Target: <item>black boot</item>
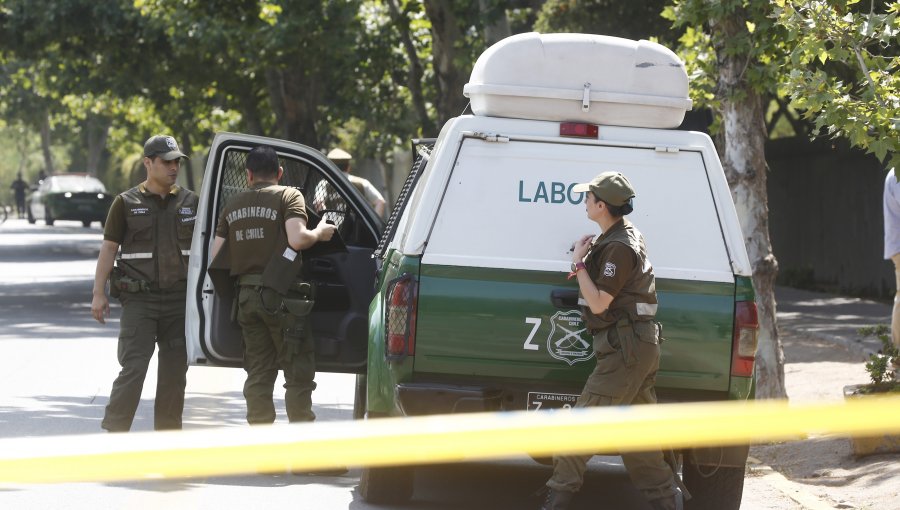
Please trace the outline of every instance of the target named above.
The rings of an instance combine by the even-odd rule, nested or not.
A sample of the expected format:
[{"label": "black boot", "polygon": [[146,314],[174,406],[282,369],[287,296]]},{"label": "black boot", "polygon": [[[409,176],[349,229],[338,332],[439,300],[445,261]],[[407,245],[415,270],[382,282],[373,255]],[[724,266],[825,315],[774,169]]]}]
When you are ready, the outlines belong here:
[{"label": "black boot", "polygon": [[676,510],[676,499],[674,495],[673,496],[656,499],[649,501],[650,505],[653,510]]},{"label": "black boot", "polygon": [[575,494],[574,492],[559,491],[548,488],[543,504],[542,502],[541,510],[567,510],[570,506]]}]

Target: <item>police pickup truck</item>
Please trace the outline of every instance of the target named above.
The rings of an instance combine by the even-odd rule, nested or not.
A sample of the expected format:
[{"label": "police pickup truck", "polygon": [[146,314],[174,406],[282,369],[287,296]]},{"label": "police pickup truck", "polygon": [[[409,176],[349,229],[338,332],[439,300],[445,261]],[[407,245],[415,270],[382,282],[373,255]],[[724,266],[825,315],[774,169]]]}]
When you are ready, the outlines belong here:
[{"label": "police pickup truck", "polygon": [[[543,410],[571,406],[594,364],[591,340],[577,310],[577,285],[567,278],[573,240],[597,229],[584,215],[583,196],[572,188],[603,171],[622,171],[636,188],[635,211],[628,217],[644,235],[655,272],[664,342],[657,391],[661,402],[752,399],[757,323],[750,265],[732,198],[714,145],[704,133],[676,130],[690,106],[687,75],[674,53],[654,43],[591,35],[530,33],[510,37],[487,49],[477,62],[465,90],[473,112],[447,121],[436,140],[414,141],[415,161],[387,224],[383,225],[353,186],[316,150],[294,143],[236,134],[219,133],[211,149],[199,205],[188,291],[188,353],[191,364],[240,366],[240,331],[230,319],[231,295],[215,291],[206,268],[216,220],[225,198],[245,188],[243,160],[250,148],[263,142],[277,147],[286,173],[282,183],[302,189],[309,205],[323,202],[314,193],[323,179],[344,199],[340,207],[311,212],[311,223],[323,217],[338,223],[339,241],[304,254],[305,278],[317,285],[317,299],[312,318],[319,370],[358,373],[356,416],[368,418],[485,411]],[[748,446],[681,450],[683,478],[693,497],[684,508],[727,510],[740,508]],[[359,485],[362,496],[373,503],[398,503],[412,497],[413,466],[364,468]]]}]

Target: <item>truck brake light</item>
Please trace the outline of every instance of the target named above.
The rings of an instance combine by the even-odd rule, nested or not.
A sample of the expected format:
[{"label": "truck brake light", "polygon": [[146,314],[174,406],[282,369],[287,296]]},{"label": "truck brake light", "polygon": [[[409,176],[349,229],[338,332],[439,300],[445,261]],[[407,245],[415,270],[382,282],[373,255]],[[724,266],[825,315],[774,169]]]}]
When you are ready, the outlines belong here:
[{"label": "truck brake light", "polygon": [[587,138],[592,138],[597,139],[599,136],[599,129],[598,125],[585,123],[565,122],[560,124],[560,136]]},{"label": "truck brake light", "polygon": [[749,301],[738,301],[735,305],[735,318],[733,334],[732,376],[748,377],[752,378],[758,342],[759,325],[757,308],[755,302]]},{"label": "truck brake light", "polygon": [[387,289],[385,313],[386,319],[385,357],[390,360],[399,360],[415,354],[415,339],[417,304],[417,282],[413,276],[408,273],[390,282]]}]

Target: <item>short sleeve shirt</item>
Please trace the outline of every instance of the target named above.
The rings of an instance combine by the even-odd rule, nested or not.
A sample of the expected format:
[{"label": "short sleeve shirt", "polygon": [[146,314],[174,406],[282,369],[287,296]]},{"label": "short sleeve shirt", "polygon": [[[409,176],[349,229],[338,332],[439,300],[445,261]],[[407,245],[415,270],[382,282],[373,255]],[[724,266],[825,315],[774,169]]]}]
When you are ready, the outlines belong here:
[{"label": "short sleeve shirt", "polygon": [[885,180],[883,201],[884,217],[884,259],[891,259],[895,254],[900,253],[900,184],[895,176],[896,169],[892,169],[888,174]]},{"label": "short sleeve shirt", "polygon": [[588,268],[588,272],[599,289],[614,297],[618,295],[632,274],[636,266],[636,255],[629,246],[619,242],[613,242],[603,247],[600,253],[588,259],[592,266]]},{"label": "short sleeve shirt", "polygon": [[225,238],[229,244],[231,257],[231,273],[235,275],[261,273],[277,247],[278,229],[284,229],[284,223],[290,218],[300,218],[305,222],[308,218],[302,193],[295,188],[278,186],[264,183],[232,197],[220,213],[216,227],[216,236]]},{"label": "short sleeve shirt", "polygon": [[350,175],[351,182],[357,183],[361,188],[366,199],[373,207],[376,203],[384,200],[382,195],[368,179]]},{"label": "short sleeve shirt", "polygon": [[126,230],[126,222],[124,206],[124,201],[121,195],[116,195],[110,207],[104,227],[104,232],[103,236],[105,240],[111,241],[120,244],[124,241]]}]

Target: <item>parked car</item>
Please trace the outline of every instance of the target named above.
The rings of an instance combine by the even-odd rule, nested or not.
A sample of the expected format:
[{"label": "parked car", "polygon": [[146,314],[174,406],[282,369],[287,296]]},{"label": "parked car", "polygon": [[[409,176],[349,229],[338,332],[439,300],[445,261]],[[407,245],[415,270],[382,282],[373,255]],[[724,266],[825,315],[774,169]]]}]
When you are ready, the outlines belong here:
[{"label": "parked car", "polygon": [[38,220],[43,220],[48,226],[53,225],[56,220],[68,220],[81,221],[86,228],[93,222],[98,220],[103,227],[113,196],[106,189],[103,183],[95,177],[82,173],[68,173],[49,176],[40,183],[29,197],[27,203],[27,220],[33,224]]}]

